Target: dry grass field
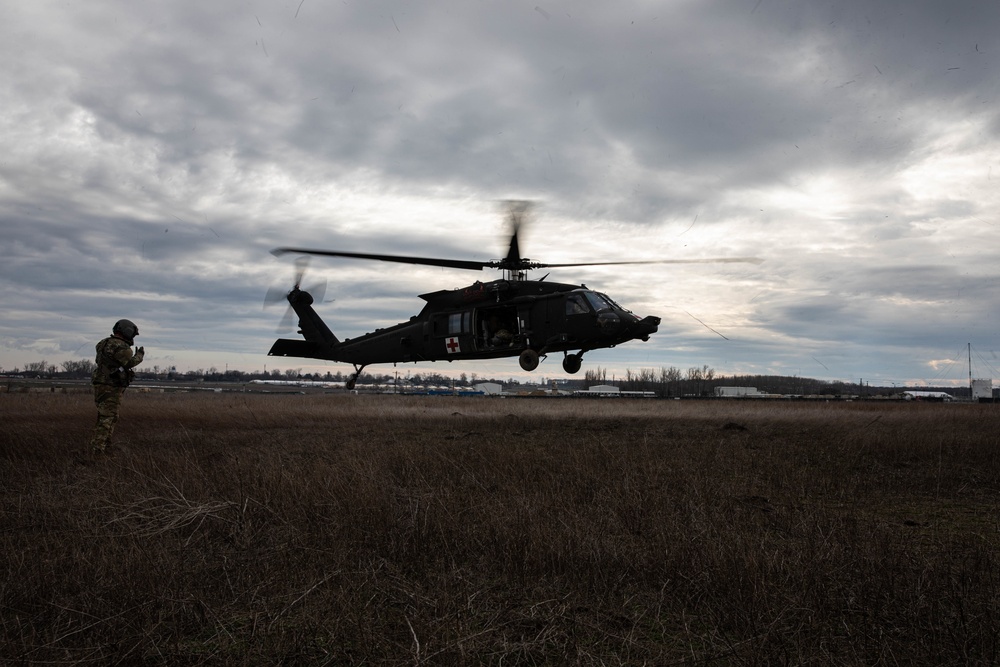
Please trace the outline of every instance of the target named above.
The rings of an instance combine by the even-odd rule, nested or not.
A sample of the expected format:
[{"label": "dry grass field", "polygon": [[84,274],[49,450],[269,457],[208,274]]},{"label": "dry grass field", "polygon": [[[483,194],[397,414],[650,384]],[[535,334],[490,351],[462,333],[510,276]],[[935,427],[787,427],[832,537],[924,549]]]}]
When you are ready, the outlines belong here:
[{"label": "dry grass field", "polygon": [[0,394],[0,664],[274,665],[278,664],[495,665],[991,665],[1000,661],[1000,405],[714,402],[129,393],[116,440],[125,450],[96,463],[80,455],[96,413],[87,394]]}]

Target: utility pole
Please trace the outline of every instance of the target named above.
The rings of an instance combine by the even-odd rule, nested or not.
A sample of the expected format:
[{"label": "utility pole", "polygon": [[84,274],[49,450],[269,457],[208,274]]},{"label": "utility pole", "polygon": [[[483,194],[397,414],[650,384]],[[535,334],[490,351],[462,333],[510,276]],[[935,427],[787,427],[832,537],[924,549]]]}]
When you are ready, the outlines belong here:
[{"label": "utility pole", "polygon": [[969,379],[970,399],[974,398],[973,397],[973,383],[971,361],[971,342],[968,343],[968,357]]}]

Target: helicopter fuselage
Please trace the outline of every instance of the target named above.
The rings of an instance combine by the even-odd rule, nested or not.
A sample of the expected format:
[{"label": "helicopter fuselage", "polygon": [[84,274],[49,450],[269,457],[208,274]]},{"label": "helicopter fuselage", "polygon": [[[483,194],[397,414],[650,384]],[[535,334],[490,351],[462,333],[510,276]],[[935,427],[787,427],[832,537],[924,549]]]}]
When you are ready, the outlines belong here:
[{"label": "helicopter fuselage", "polygon": [[407,321],[350,339],[338,340],[312,308],[312,296],[296,287],[286,297],[299,319],[299,331],[305,340],[279,339],[273,345],[268,355],[323,359],[351,363],[358,369],[369,364],[499,358],[517,356],[523,369],[534,370],[540,357],[553,352],[564,352],[563,369],[570,373],[579,371],[581,355],[589,350],[612,347],[633,339],[647,340],[658,328],[661,318],[650,316],[641,319],[605,295],[580,285],[528,280],[498,280],[490,282],[477,282],[465,288],[432,292],[420,296],[427,302],[419,314]]}]

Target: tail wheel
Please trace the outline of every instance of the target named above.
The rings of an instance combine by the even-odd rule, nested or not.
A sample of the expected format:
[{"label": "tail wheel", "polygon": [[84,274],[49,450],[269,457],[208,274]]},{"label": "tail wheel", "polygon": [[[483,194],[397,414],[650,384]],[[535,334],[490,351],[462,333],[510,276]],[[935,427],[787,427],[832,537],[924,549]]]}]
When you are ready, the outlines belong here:
[{"label": "tail wheel", "polygon": [[519,363],[522,369],[526,371],[533,371],[539,366],[539,355],[535,350],[527,349],[520,354]]},{"label": "tail wheel", "polygon": [[578,372],[582,365],[582,353],[580,354],[566,354],[562,363],[564,371],[569,374],[574,374]]}]

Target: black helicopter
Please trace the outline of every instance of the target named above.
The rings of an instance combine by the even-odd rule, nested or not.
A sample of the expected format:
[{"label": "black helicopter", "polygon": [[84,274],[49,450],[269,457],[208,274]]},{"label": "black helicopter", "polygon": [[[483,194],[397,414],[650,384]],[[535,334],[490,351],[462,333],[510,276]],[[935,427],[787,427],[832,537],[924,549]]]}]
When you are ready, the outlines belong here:
[{"label": "black helicopter", "polygon": [[269,351],[270,356],[322,359],[350,363],[356,368],[346,386],[351,389],[362,371],[368,364],[519,357],[520,368],[532,372],[549,353],[563,352],[562,369],[572,375],[581,369],[583,354],[594,349],[610,348],[634,339],[646,341],[657,330],[661,320],[655,316],[638,317],[604,294],[580,285],[551,282],[526,278],[530,269],[633,264],[761,261],[754,258],[737,258],[544,264],[521,256],[517,236],[529,207],[527,202],[509,202],[511,230],[509,250],[503,259],[484,262],[297,248],[277,248],[271,253],[278,256],[290,253],[363,259],[470,270],[501,269],[503,278],[488,282],[478,281],[462,289],[436,291],[420,295],[427,303],[419,314],[404,322],[351,339],[338,340],[313,308],[314,297],[300,287],[304,267],[300,267],[294,287],[284,295],[298,319],[299,332],[305,339],[277,339]]}]

